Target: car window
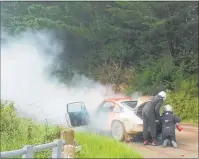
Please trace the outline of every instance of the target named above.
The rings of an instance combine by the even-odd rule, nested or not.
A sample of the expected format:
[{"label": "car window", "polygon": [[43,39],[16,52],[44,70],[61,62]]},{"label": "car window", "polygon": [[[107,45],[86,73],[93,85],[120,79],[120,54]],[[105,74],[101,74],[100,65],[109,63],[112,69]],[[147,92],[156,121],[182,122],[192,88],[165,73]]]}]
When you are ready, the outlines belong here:
[{"label": "car window", "polygon": [[102,106],[100,110],[100,112],[112,112],[114,107],[114,103],[112,102],[105,102]]},{"label": "car window", "polygon": [[138,107],[138,111],[140,111],[141,112],[143,108],[144,108],[147,103],[148,102],[146,102],[142,104]]},{"label": "car window", "polygon": [[114,107],[114,103],[112,102],[105,102],[102,107],[105,108]]},{"label": "car window", "polygon": [[74,112],[78,112],[82,111],[82,106],[85,106],[81,104],[83,103],[79,102],[76,102],[78,103],[71,103],[67,105],[68,109],[67,107],[69,113]]},{"label": "car window", "polygon": [[129,107],[133,109],[137,106],[137,101],[125,101],[120,103],[122,103],[122,104]]},{"label": "car window", "polygon": [[137,108],[137,113],[136,113],[138,116],[139,117],[142,119],[142,111],[145,106],[147,102],[146,102],[142,104]]},{"label": "car window", "polygon": [[118,106],[114,107],[113,111],[119,113],[123,112],[122,111],[122,107]]}]

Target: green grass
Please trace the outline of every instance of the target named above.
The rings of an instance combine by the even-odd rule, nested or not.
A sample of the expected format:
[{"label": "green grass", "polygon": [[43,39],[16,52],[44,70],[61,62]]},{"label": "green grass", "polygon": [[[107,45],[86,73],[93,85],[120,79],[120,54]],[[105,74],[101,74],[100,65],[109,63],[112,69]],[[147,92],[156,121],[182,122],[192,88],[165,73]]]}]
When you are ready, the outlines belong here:
[{"label": "green grass", "polygon": [[134,150],[124,143],[117,141],[116,141],[111,138],[94,134],[82,133],[75,133],[75,139],[77,140],[78,144],[82,145],[82,151],[78,154],[78,158],[142,158],[142,156]]},{"label": "green grass", "polygon": [[188,120],[184,120],[180,123],[184,124],[188,124],[196,126],[198,126],[198,121]]},{"label": "green grass", "polygon": [[[49,126],[47,131],[45,126],[30,122],[31,121],[21,120],[19,125],[19,129],[21,130],[15,131],[9,133],[3,132],[1,132],[1,151],[7,151],[19,149],[23,148],[26,145],[37,145],[52,142],[53,140],[58,138],[59,129],[53,126]],[[45,150],[38,153],[35,153],[35,157],[38,158],[45,158],[50,156],[52,151],[53,150]],[[29,132],[28,133],[28,129],[31,127],[31,131]]]},{"label": "green grass", "polygon": [[[43,124],[39,124],[35,122],[34,123],[31,119],[23,118],[18,117],[16,112],[15,109],[11,103],[1,103],[0,108],[1,108],[0,125],[1,123],[0,136],[1,143],[0,146],[1,150],[0,151],[7,151],[19,149],[23,148],[26,145],[37,145],[46,143],[51,142],[59,137],[60,131],[59,127]],[[50,156],[52,151],[50,150],[45,150],[43,151],[35,154],[36,159],[37,158],[45,158]]]}]

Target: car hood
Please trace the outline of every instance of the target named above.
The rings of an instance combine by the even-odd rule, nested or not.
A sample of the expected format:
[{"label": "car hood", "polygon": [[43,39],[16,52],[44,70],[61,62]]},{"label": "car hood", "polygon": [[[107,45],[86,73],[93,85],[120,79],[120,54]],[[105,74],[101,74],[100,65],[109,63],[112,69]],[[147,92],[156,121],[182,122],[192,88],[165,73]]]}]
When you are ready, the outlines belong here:
[{"label": "car hood", "polygon": [[135,112],[130,110],[131,111],[125,111],[125,112],[120,115],[122,116],[120,116],[123,121],[127,121],[133,124],[143,124],[143,120],[136,115]]}]

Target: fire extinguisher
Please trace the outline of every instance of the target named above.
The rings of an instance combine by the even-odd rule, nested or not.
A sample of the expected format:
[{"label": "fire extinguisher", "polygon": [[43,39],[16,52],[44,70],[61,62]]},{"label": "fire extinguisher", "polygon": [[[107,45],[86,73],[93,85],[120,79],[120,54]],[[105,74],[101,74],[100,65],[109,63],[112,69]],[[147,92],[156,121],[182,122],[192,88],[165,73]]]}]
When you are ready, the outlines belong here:
[{"label": "fire extinguisher", "polygon": [[176,128],[179,130],[177,131],[182,131],[183,129],[179,123],[176,123]]}]

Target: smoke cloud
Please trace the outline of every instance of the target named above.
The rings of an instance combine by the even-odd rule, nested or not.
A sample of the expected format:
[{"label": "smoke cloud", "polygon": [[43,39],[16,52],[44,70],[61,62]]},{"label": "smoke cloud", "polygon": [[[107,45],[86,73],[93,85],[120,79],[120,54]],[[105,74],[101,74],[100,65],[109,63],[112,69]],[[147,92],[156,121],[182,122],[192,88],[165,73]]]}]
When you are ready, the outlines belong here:
[{"label": "smoke cloud", "polygon": [[66,104],[70,102],[83,101],[86,105],[89,112],[93,112],[98,104],[100,104],[104,98],[110,96],[112,97],[116,95],[111,89],[83,76],[77,75],[75,78],[79,80],[78,85],[72,88],[60,83],[56,79],[49,76],[49,68],[53,63],[55,58],[62,50],[62,48],[51,32],[47,31],[43,31],[37,32],[27,31],[16,36],[11,36],[2,31],[1,38],[1,99],[6,100],[13,101],[17,109],[21,115],[32,118],[36,120],[43,121],[46,119],[50,122],[56,124],[66,124],[65,120]]}]

